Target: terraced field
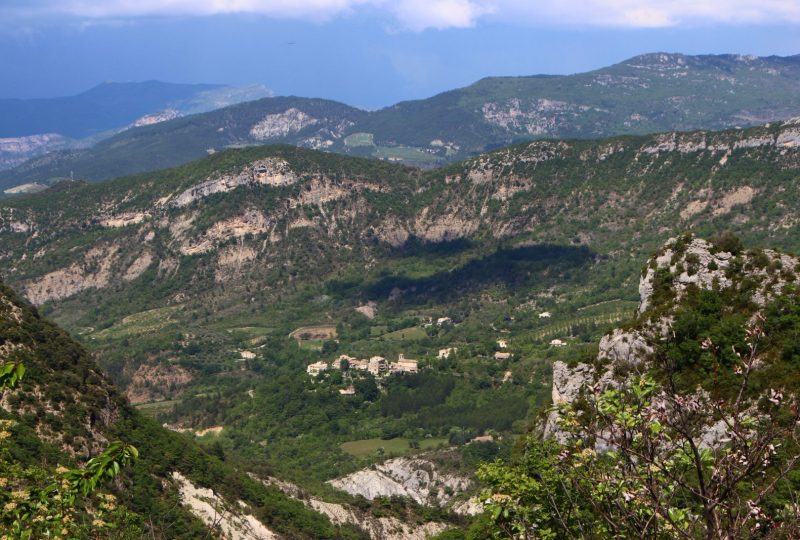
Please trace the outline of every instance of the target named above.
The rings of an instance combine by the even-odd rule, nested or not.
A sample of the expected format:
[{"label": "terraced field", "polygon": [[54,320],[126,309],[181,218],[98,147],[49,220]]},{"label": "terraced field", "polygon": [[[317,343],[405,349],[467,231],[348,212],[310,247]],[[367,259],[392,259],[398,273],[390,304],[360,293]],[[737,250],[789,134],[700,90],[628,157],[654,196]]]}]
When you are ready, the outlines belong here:
[{"label": "terraced field", "polygon": [[172,317],[173,314],[177,314],[182,308],[179,306],[167,306],[137,313],[124,317],[120,322],[108,328],[89,334],[91,340],[109,340],[118,339],[140,335],[147,333],[155,333],[176,322]]},{"label": "terraced field", "polygon": [[355,457],[361,458],[365,457],[374,456],[382,448],[384,456],[395,456],[404,455],[419,450],[432,449],[449,444],[446,438],[428,438],[419,440],[419,449],[413,448],[409,445],[410,439],[404,438],[397,438],[386,440],[377,438],[375,439],[367,439],[343,443],[341,447],[343,451]]},{"label": "terraced field", "polygon": [[592,324],[600,326],[613,324],[626,319],[630,317],[638,304],[631,301],[615,300],[581,308],[573,316],[551,322],[532,332],[530,337],[535,340],[542,340],[573,335],[574,329],[579,326]]}]

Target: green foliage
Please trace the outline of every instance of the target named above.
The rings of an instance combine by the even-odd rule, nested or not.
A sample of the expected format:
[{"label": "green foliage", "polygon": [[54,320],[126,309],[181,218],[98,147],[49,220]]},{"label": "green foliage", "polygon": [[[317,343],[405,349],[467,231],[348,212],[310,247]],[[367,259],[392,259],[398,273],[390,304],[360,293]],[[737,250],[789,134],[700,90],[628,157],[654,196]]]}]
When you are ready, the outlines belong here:
[{"label": "green foliage", "polygon": [[[629,376],[624,386],[600,388],[587,385],[584,399],[558,407],[560,440],[527,437],[520,456],[511,463],[498,462],[481,466],[478,476],[490,488],[484,493],[492,524],[488,529],[495,538],[619,538],[698,538],[743,537],[788,538],[798,535],[798,509],[794,503],[800,450],[796,393],[800,388],[793,350],[800,322],[797,291],[791,285],[765,308],[766,317],[757,314],[749,299],[752,291],[735,285],[721,291],[690,289],[674,312],[669,339],[663,340],[649,360],[650,374]],[[712,426],[719,424],[724,432],[714,436]]]},{"label": "green foliage", "polygon": [[[631,134],[728,128],[741,125],[744,116],[762,121],[794,117],[800,104],[797,76],[800,69],[795,58],[761,58],[747,63],[730,56],[670,56],[667,62],[675,76],[665,75],[663,59],[647,55],[588,73],[554,77],[488,77],[466,87],[421,100],[407,101],[369,113],[334,101],[293,97],[269,98],[121,132],[89,149],[25,165],[0,176],[0,187],[36,180],[71,176],[95,180],[178,165],[204,156],[209,148],[218,150],[238,145],[259,144],[249,131],[268,114],[281,114],[294,107],[318,121],[301,130],[267,140],[271,143],[306,144],[309,137],[321,136],[328,139],[330,151],[401,160],[413,164],[432,165],[534,138],[594,138]],[[736,93],[718,78],[720,69],[736,80]],[[340,131],[345,123],[344,137],[330,137],[329,133]],[[491,121],[483,111],[487,107],[499,121]],[[681,96],[680,108],[676,108],[671,98]],[[782,76],[763,76],[778,71]]]},{"label": "green foliage", "polygon": [[[42,538],[137,538],[138,516],[116,506],[114,495],[95,493],[102,482],[108,483],[119,475],[122,467],[129,465],[139,456],[136,448],[118,441],[111,443],[102,453],[88,461],[84,467],[71,469],[59,466],[54,469],[36,464],[25,467],[14,458],[8,447],[15,422],[11,420],[0,420],[0,515],[0,533],[3,537],[24,540]],[[25,373],[24,363],[18,361],[4,363],[0,369],[0,392],[17,387]]]},{"label": "green foliage", "polygon": [[713,246],[716,251],[729,252],[734,255],[740,254],[744,249],[741,240],[733,233],[729,231],[726,231],[718,235],[714,236],[710,239]]}]

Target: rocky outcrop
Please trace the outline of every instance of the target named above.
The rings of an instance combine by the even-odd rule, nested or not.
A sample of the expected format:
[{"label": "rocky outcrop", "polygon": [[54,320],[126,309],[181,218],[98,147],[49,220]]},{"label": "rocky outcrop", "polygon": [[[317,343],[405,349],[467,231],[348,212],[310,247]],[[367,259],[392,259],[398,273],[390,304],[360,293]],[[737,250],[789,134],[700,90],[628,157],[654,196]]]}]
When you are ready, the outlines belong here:
[{"label": "rocky outcrop", "polygon": [[128,268],[122,276],[123,281],[133,281],[143,274],[151,265],[154,259],[152,254],[148,251],[143,251]]},{"label": "rocky outcrop", "polygon": [[344,477],[329,481],[332,486],[353,495],[360,495],[370,500],[375,498],[396,496],[407,497],[421,504],[441,506],[447,504],[454,495],[471,487],[472,483],[469,479],[457,475],[439,472],[433,462],[423,458],[416,457],[391,459],[370,469],[361,470]]},{"label": "rocky outcrop", "polygon": [[247,511],[246,505],[242,502],[236,505],[224,500],[211,489],[196,486],[188,479],[176,470],[172,475],[172,479],[177,485],[181,502],[210,529],[215,532],[215,536],[224,540],[277,540],[281,538],[271,531],[262,523]]},{"label": "rocky outcrop", "polygon": [[[671,318],[668,311],[657,320],[645,321],[641,330],[615,330],[601,339],[596,364],[577,363],[574,367],[560,361],[554,362],[553,371],[552,401],[555,406],[575,402],[586,389],[599,390],[623,385],[630,374],[641,370],[654,350],[653,343],[665,337],[669,331]],[[651,259],[641,277],[639,286],[640,298],[639,313],[644,315],[652,306],[652,298],[658,274],[671,281],[667,286],[674,292],[674,302],[685,296],[690,288],[710,289],[731,287],[735,285],[729,271],[733,269],[734,254],[716,248],[706,240],[691,237],[669,240],[658,254]],[[800,259],[770,250],[740,254],[737,266],[746,269],[747,276],[754,281],[752,300],[761,306],[783,289],[788,280],[795,280],[800,269]],[[561,439],[558,425],[559,414],[555,410],[550,413],[544,426],[545,435]],[[704,436],[709,445],[720,435],[721,426],[710,426]]]},{"label": "rocky outcrop", "polygon": [[196,201],[216,193],[227,193],[241,186],[256,185],[281,186],[293,184],[298,180],[297,176],[285,160],[278,158],[267,158],[253,162],[234,174],[225,175],[207,180],[186,190],[173,199],[170,204],[175,207],[184,207]]},{"label": "rocky outcrop", "polygon": [[439,522],[429,522],[419,525],[404,522],[393,516],[377,517],[366,515],[351,507],[340,504],[327,502],[312,498],[308,500],[308,507],[327,516],[334,525],[354,525],[364,530],[372,540],[424,540],[437,535],[448,528],[447,524]]},{"label": "rocky outcrop", "polygon": [[296,108],[290,108],[282,113],[272,114],[267,115],[250,129],[250,135],[255,139],[260,141],[275,138],[284,137],[291,134],[296,133],[310,126],[317,124],[317,119]]},{"label": "rocky outcrop", "polygon": [[270,228],[270,224],[266,216],[258,210],[248,209],[242,215],[219,221],[215,223],[204,233],[195,237],[180,247],[180,252],[185,255],[192,255],[209,252],[218,245],[234,238],[241,238],[247,235],[256,235],[267,232]]},{"label": "rocky outcrop", "polygon": [[626,331],[616,328],[613,332],[602,337],[599,344],[598,360],[602,362],[610,362],[617,366],[624,365],[627,367],[632,367],[640,363],[642,359],[653,353],[653,347],[648,343],[648,339],[641,333],[635,330],[630,331]]},{"label": "rocky outcrop", "polygon": [[112,276],[112,270],[117,261],[117,253],[120,247],[112,243],[111,245],[93,247],[86,252],[82,260],[64,268],[50,272],[40,278],[27,283],[24,288],[25,295],[34,305],[39,305],[51,300],[63,299],[88,289],[106,287],[109,283]]},{"label": "rocky outcrop", "polygon": [[[639,285],[640,299],[639,312],[642,313],[649,308],[657,271],[667,272],[671,281],[670,286],[674,292],[676,299],[682,298],[690,286],[706,289],[731,287],[732,281],[728,274],[734,254],[716,249],[710,242],[695,237],[687,244],[682,246],[678,240],[670,240],[657,256],[650,261]],[[741,260],[740,264],[748,263],[747,273],[758,280],[759,284],[753,291],[753,301],[762,306],[786,285],[785,271],[796,273],[800,262],[798,258],[770,250],[764,250],[757,254],[749,253]]]},{"label": "rocky outcrop", "polygon": [[462,217],[456,214],[452,213],[434,216],[429,208],[425,208],[420,213],[414,223],[413,229],[416,236],[430,242],[438,242],[454,240],[467,237],[477,231],[479,224],[479,220],[474,219],[467,217]]},{"label": "rocky outcrop", "polygon": [[113,228],[138,224],[151,216],[145,212],[122,212],[124,213],[102,216],[96,220],[101,226]]},{"label": "rocky outcrop", "polygon": [[143,116],[134,121],[131,127],[138,127],[152,125],[177,118],[181,115],[180,111],[172,108],[169,108],[163,111]]},{"label": "rocky outcrop", "polygon": [[350,505],[328,502],[308,495],[298,486],[291,483],[273,478],[261,479],[250,475],[265,484],[277,487],[287,495],[301,501],[308,507],[327,516],[334,525],[353,525],[363,530],[374,540],[424,540],[440,533],[449,527],[446,523],[432,521],[421,524],[413,524],[402,521],[396,517],[390,516],[377,517]]}]

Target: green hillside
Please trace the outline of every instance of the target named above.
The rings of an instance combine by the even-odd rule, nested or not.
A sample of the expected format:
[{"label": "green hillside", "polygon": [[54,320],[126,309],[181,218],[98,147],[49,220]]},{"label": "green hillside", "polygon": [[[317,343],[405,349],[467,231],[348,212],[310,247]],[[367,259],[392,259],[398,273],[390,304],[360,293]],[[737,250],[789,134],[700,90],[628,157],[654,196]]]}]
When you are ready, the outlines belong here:
[{"label": "green hillside", "polygon": [[[6,518],[13,506],[7,498],[30,492],[42,478],[36,476],[54,470],[57,465],[80,465],[96,455],[116,439],[137,447],[140,456],[131,468],[123,470],[120,479],[105,487],[122,506],[105,517],[111,530],[101,530],[105,525],[87,525],[81,538],[197,538],[208,534],[207,528],[182,502],[180,483],[173,480],[175,473],[180,473],[198,486],[213,488],[217,495],[230,502],[241,501],[240,507],[230,512],[250,513],[274,531],[288,538],[362,538],[357,530],[334,527],[326,518],[307,509],[275,488],[269,488],[246,475],[238,463],[224,459],[224,454],[207,451],[188,437],[167,430],[137,411],[98,369],[89,352],[70,338],[68,334],[48,321],[4,285],[0,284],[0,366],[21,361],[27,370],[18,388],[3,391],[2,421],[12,420],[12,426],[0,442],[0,469],[5,487],[18,491],[3,494],[4,518],[0,523],[0,533],[17,537]],[[90,503],[81,518],[88,524],[97,508]]]},{"label": "green hillside", "polygon": [[[483,458],[503,457],[550,398],[552,362],[592,358],[599,336],[635,311],[642,262],[668,238],[689,230],[708,237],[729,229],[751,244],[798,250],[798,210],[785,202],[797,199],[800,129],[795,122],[751,129],[525,143],[427,172],[383,162],[285,146],[256,147],[223,151],[181,167],[7,200],[0,204],[0,267],[3,277],[96,354],[101,366],[142,411],[175,429],[198,433],[197,441],[232,460],[295,482],[320,497],[338,497],[325,482],[397,454],[416,455],[447,442],[448,467],[467,475],[474,469],[476,447],[463,443],[489,433],[502,442],[488,448]],[[364,371],[330,369],[315,379],[306,374],[307,365],[344,355],[357,359],[381,356],[394,363],[400,354],[419,361],[419,373],[375,379]],[[405,508],[421,518],[458,522],[455,516]]]},{"label": "green hillside", "polygon": [[268,143],[280,143],[430,167],[524,140],[548,138],[595,138],[619,135],[750,126],[800,116],[800,56],[763,58],[737,55],[699,56],[657,53],[639,56],[615,65],[585,73],[565,76],[494,77],[426,99],[401,103],[369,113],[336,102],[301,98],[269,98],[217,111],[127,131],[88,150],[53,153],[0,174],[0,188],[35,181],[43,182],[71,176],[92,181],[178,165],[228,147]]}]

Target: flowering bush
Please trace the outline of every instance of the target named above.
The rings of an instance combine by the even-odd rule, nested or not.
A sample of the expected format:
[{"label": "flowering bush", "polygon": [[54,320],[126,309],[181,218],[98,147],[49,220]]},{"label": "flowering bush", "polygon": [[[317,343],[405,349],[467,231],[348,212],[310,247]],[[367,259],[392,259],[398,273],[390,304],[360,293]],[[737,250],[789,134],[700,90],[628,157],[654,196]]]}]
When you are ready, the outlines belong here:
[{"label": "flowering bush", "polygon": [[[15,425],[14,420],[0,419],[0,539],[81,538],[137,538],[136,528],[128,526],[135,523],[137,517],[116,504],[116,498],[112,494],[96,492],[101,482],[115,479],[122,467],[134,461],[138,456],[137,448],[120,442],[111,443],[104,452],[92,459],[83,468],[68,468],[60,465],[54,468],[38,465],[24,466],[12,458],[9,448]],[[26,373],[22,361],[5,362],[0,368],[0,390],[14,387]]]},{"label": "flowering bush", "polygon": [[796,469],[800,455],[800,418],[796,399],[777,388],[762,389],[753,384],[751,374],[764,363],[757,348],[763,337],[762,319],[758,318],[745,332],[745,350],[733,349],[734,364],[721,360],[720,351],[709,338],[699,345],[713,357],[717,369],[729,369],[739,382],[732,395],[722,399],[701,388],[688,392],[678,391],[673,367],[653,358],[650,372],[633,376],[617,388],[587,385],[583,400],[559,407],[561,442],[529,438],[522,461],[512,466],[496,463],[482,466],[478,476],[490,487],[484,495],[496,538],[669,538],[800,538],[800,509],[788,478]]}]

